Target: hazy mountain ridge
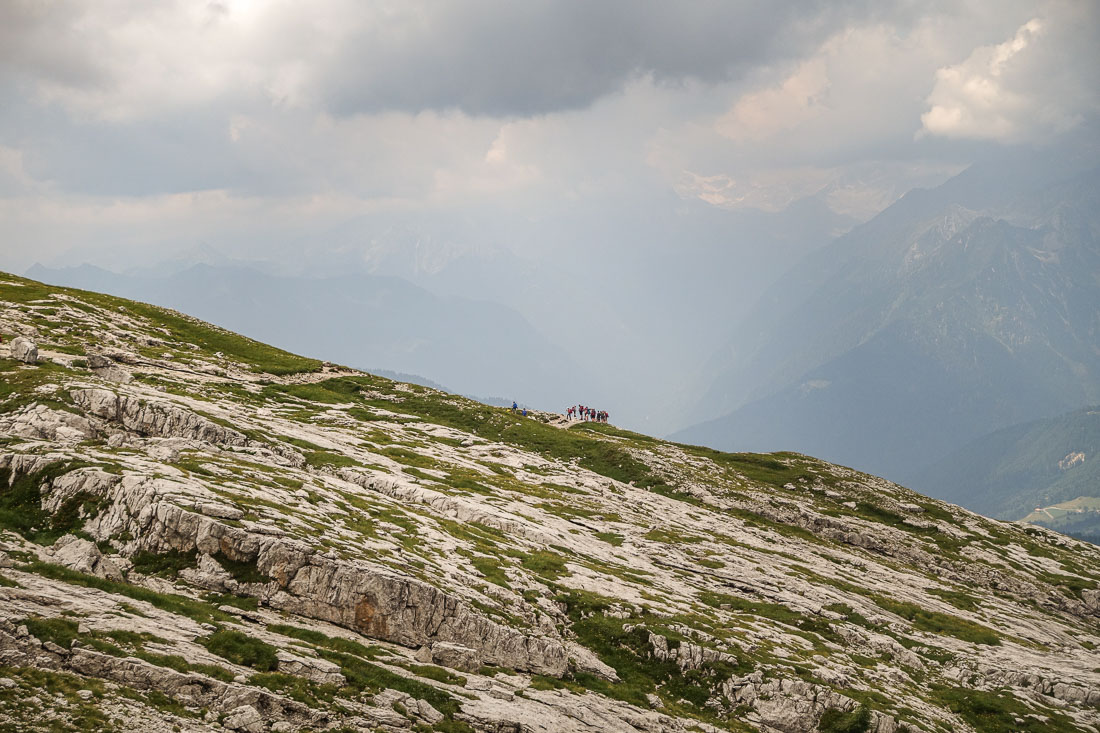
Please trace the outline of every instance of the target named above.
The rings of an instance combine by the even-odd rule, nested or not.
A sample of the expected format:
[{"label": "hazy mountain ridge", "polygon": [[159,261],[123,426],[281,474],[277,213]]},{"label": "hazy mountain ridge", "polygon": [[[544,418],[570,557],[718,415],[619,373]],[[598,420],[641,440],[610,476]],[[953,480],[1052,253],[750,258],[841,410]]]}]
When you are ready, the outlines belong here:
[{"label": "hazy mountain ridge", "polygon": [[963,446],[946,458],[925,470],[915,481],[916,486],[926,491],[933,486],[942,497],[988,515],[1006,519],[1020,519],[1031,514],[1036,507],[1046,507],[1081,497],[1100,497],[1100,408],[1090,407],[1052,418],[1028,422],[998,431]]},{"label": "hazy mountain ridge", "polygon": [[1095,731],[1100,699],[1100,550],[1045,530],[998,523],[861,473],[795,454],[724,454],[543,413],[529,419],[454,396],[299,357],[168,311],[125,300],[1,276],[0,333],[23,335],[0,349],[0,681],[0,722],[45,729],[58,718],[95,730],[297,730],[339,727],[393,731],[785,731]]},{"label": "hazy mountain ridge", "polygon": [[587,371],[566,353],[551,344],[515,311],[494,303],[453,296],[441,297],[399,278],[361,274],[321,278],[279,276],[245,268],[196,265],[167,277],[125,276],[86,265],[67,269],[32,268],[28,275],[57,284],[99,290],[175,308],[284,348],[321,355],[333,362],[417,374],[460,392],[482,395],[500,395],[538,406],[558,406],[577,393]]},{"label": "hazy mountain ridge", "polygon": [[[716,376],[698,411],[713,415],[732,414],[677,433],[678,438],[728,448],[760,449],[797,448],[894,477],[912,476],[921,465],[992,429],[1072,409],[1100,399],[1100,287],[1091,273],[1100,271],[1100,227],[1096,219],[1099,172],[1095,169],[1051,181],[1049,176],[1026,182],[1035,192],[1014,178],[1004,199],[1005,184],[986,171],[968,171],[933,191],[914,191],[874,219],[812,255],[780,281],[721,353],[711,370]],[[929,414],[930,404],[941,405],[944,412]],[[887,363],[893,372],[875,371]]]}]

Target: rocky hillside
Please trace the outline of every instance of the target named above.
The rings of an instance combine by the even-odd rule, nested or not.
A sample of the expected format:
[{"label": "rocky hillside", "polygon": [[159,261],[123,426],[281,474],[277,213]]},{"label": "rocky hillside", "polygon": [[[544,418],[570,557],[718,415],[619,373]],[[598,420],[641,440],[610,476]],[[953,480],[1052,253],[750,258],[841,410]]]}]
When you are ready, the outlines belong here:
[{"label": "rocky hillside", "polygon": [[446,394],[295,356],[152,306],[0,274],[0,646],[0,730],[149,730],[616,731],[1100,731],[1100,549],[1045,530],[993,521],[864,474],[796,454],[731,454],[668,443],[602,425],[565,425],[549,414],[526,418]]}]

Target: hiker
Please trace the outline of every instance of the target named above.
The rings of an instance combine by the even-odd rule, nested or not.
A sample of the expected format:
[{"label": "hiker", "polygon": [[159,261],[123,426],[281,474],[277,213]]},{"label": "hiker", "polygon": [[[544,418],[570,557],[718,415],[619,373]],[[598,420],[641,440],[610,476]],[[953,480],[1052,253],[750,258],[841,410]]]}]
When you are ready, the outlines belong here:
[{"label": "hiker", "polygon": [[513,401],[512,405],[511,410],[513,413],[517,412],[518,406],[517,402]]},{"label": "hiker", "polygon": [[522,411],[522,415],[523,417],[527,417],[527,409],[525,406]]}]

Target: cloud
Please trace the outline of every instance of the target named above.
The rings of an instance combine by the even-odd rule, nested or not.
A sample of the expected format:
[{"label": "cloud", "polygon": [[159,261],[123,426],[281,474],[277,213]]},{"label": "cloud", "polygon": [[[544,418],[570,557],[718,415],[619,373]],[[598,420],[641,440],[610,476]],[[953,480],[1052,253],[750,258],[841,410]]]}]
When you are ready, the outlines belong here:
[{"label": "cloud", "polygon": [[686,80],[721,81],[734,78],[763,61],[795,56],[864,10],[862,2],[833,3],[809,0],[795,9],[777,9],[746,1],[707,0],[679,6],[618,0],[594,3],[583,0],[470,0],[462,3],[328,1],[313,3],[256,3],[239,0],[211,3],[110,0],[93,4],[19,0],[0,6],[0,55],[7,73],[31,80],[38,98],[94,119],[131,120],[163,109],[215,101],[226,96],[293,107],[316,107],[335,115],[458,110],[468,115],[527,116],[583,108],[639,77],[651,76],[663,83],[678,84]]},{"label": "cloud", "polygon": [[1100,53],[1097,48],[1100,15],[1094,2],[1049,2],[1041,15],[1032,18],[1018,28],[1011,38],[997,44],[976,47],[963,62],[942,67],[936,72],[935,85],[928,96],[919,134],[956,139],[990,140],[1004,143],[1041,142],[1095,119],[1100,108]]},{"label": "cloud", "polygon": [[744,1],[707,0],[688,4],[640,3],[628,0],[593,3],[582,0],[532,0],[520,3],[501,0],[436,5],[430,14],[414,3],[388,16],[385,26],[363,23],[341,43],[335,64],[326,69],[322,82],[326,101],[336,113],[350,114],[392,109],[456,108],[473,115],[526,116],[583,108],[640,77],[649,76],[662,83],[678,84],[686,80],[718,82],[734,79],[764,60],[795,56],[862,10],[860,3],[831,4],[814,0],[786,10]]},{"label": "cloud", "polygon": [[826,112],[825,106],[829,88],[829,78],[827,64],[824,58],[818,57],[804,63],[778,86],[749,93],[739,98],[730,111],[715,123],[719,134],[736,142],[758,141],[784,134]]},{"label": "cloud", "polygon": [[[709,0],[693,3],[470,0],[466,2],[320,0],[316,3],[105,0],[95,3],[13,0],[0,4],[0,200],[13,201],[0,228],[8,247],[34,252],[43,243],[165,237],[160,231],[247,239],[249,227],[289,200],[318,204],[308,221],[322,231],[347,211],[380,203],[417,207],[428,217],[466,205],[521,221],[547,221],[581,203],[595,208],[618,201],[698,199],[716,207],[777,209],[823,188],[833,208],[867,216],[912,185],[930,185],[967,162],[971,139],[932,134],[912,139],[936,83],[935,72],[1003,43],[1031,18],[1040,18],[1043,30],[1003,63],[1000,84],[1030,101],[1013,119],[1016,129],[1057,129],[1057,121],[1085,116],[1098,88],[1093,3],[1036,6],[1035,0],[994,0],[874,3],[814,0],[789,7],[743,1]],[[131,237],[124,227],[128,204],[148,213]],[[54,215],[68,206],[83,213],[87,233]],[[175,198],[205,192],[218,192],[219,197],[182,209]],[[1051,61],[1051,39],[1062,39],[1072,63]],[[190,211],[211,225],[178,226],[178,211]],[[271,209],[229,206],[223,199],[251,201],[272,201]],[[1026,59],[1032,75],[1044,72],[1048,90],[1015,68]]]}]

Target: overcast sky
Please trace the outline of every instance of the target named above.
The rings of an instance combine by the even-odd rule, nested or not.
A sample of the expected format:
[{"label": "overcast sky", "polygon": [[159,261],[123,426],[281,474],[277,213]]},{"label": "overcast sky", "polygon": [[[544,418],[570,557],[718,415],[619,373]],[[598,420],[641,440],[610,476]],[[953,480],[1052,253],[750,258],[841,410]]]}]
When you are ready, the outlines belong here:
[{"label": "overcast sky", "polygon": [[1094,146],[1100,96],[1100,4],[1094,0],[992,0],[800,2],[475,1],[467,2],[330,0],[309,2],[104,0],[92,3],[6,0],[0,9],[0,267],[20,271],[36,260],[58,264],[135,249],[154,254],[199,243],[256,257],[267,242],[313,236],[356,216],[383,211],[415,211],[427,217],[467,210],[494,210],[536,221],[576,202],[627,201],[668,194],[721,207],[775,210],[822,189],[834,210],[866,218],[913,185],[933,185],[977,158],[1001,149],[1062,141]]}]

